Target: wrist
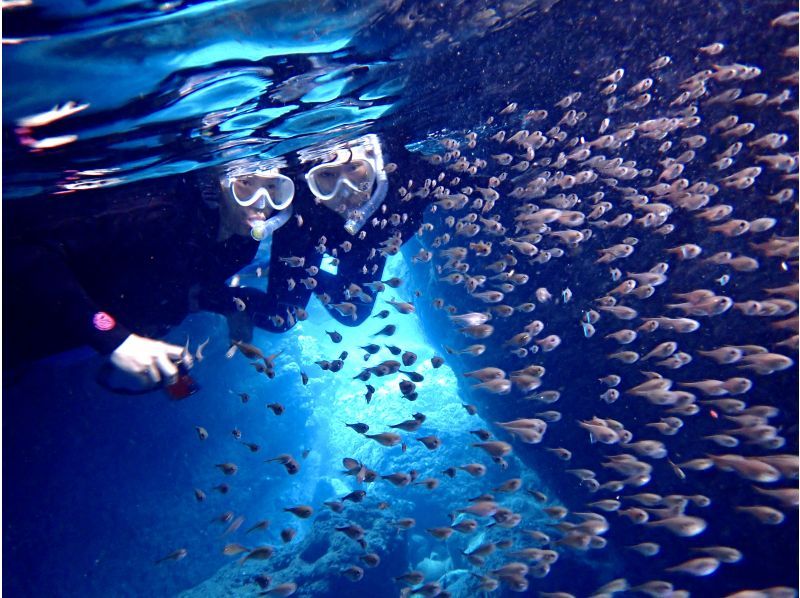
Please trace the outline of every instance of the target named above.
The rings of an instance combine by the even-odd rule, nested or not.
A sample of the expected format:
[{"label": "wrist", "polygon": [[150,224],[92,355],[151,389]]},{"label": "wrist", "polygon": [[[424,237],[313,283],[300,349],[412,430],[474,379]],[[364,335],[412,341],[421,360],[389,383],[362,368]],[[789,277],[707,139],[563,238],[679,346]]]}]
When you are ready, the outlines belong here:
[{"label": "wrist", "polygon": [[89,326],[88,341],[91,346],[100,353],[106,355],[110,354],[118,348],[131,336],[131,332],[122,325],[117,322],[111,315],[105,312],[99,311],[91,315],[91,322]]}]

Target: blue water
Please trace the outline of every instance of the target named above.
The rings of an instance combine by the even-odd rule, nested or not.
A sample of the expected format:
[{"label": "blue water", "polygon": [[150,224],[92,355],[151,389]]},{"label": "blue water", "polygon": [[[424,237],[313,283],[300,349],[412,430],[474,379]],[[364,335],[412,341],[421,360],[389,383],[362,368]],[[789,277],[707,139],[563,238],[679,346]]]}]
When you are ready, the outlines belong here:
[{"label": "blue water", "polygon": [[[281,351],[273,381],[256,372],[240,354],[229,360],[225,318],[211,313],[192,314],[164,338],[177,344],[211,341],[193,373],[202,390],[184,401],[169,401],[161,391],[135,397],[110,393],[95,382],[104,359],[84,347],[3,373],[3,588],[9,596],[254,596],[261,590],[253,578],[265,571],[275,585],[294,580],[300,596],[394,596],[401,590],[391,578],[415,568],[456,596],[480,596],[476,577],[515,559],[498,550],[482,568],[470,565],[461,553],[487,540],[514,539],[514,550],[531,545],[522,528],[561,536],[541,507],[561,504],[573,512],[588,512],[587,502],[644,492],[708,496],[712,506],[686,508],[709,523],[706,531],[691,539],[636,525],[611,512],[605,548],[582,551],[554,545],[560,557],[545,578],[528,577],[528,594],[561,591],[584,597],[615,578],[627,578],[631,586],[662,578],[697,596],[723,596],[745,589],[798,585],[797,509],[755,494],[749,481],[717,469],[677,476],[666,460],[641,458],[653,465],[652,481],[643,488],[590,494],[566,468],[591,468],[601,482],[623,478],[600,465],[620,447],[593,444],[575,422],[596,416],[620,420],[638,438],[663,440],[674,464],[711,454],[798,453],[797,350],[774,345],[797,332],[768,326],[781,318],[744,316],[737,308],[715,317],[696,317],[702,327],[695,334],[643,333],[628,349],[644,353],[660,342],[674,340],[695,359],[683,369],[657,371],[680,382],[746,375],[754,381],[747,405],[776,405],[781,414],[770,421],[787,443],[774,451],[748,445],[726,450],[701,438],[734,427],[702,407],[676,436],[662,436],[644,425],[665,415],[662,408],[626,394],[611,406],[601,402],[599,376],[621,373],[623,391],[644,380],[639,372],[656,367],[607,360],[618,347],[603,336],[628,324],[604,315],[593,338],[585,339],[579,321],[594,299],[614,288],[607,269],[642,273],[661,261],[670,261],[669,281],[650,299],[625,301],[645,316],[665,315],[672,294],[709,287],[738,301],[767,299],[761,289],[797,283],[797,256],[763,258],[750,246],[775,236],[797,237],[797,198],[781,204],[763,198],[797,182],[767,168],[750,191],[722,190],[712,203],[733,203],[736,218],[774,217],[775,228],[758,236],[723,237],[687,210],[674,211],[675,232],[665,238],[639,226],[594,231],[594,238],[546,264],[518,264],[532,279],[502,302],[514,306],[532,300],[536,288],[547,287],[555,298],[529,314],[493,319],[498,331],[484,342],[465,338],[431,302],[438,297],[461,313],[486,309],[462,287],[440,283],[435,264],[413,264],[412,257],[447,231],[446,210],[425,213],[435,230],[409,240],[376,278],[402,277],[403,286],[378,294],[375,310],[390,308],[391,317],[345,328],[313,297],[308,319],[282,335],[257,330],[253,343],[270,353]],[[3,203],[49,195],[78,203],[84,188],[122,186],[244,160],[276,157],[367,132],[379,133],[398,156],[406,146],[415,158],[397,177],[420,184],[443,170],[418,158],[443,151],[439,140],[479,133],[474,156],[490,161],[489,175],[501,171],[489,156],[506,150],[488,139],[499,130],[520,130],[527,109],[546,107],[549,118],[527,128],[548,131],[562,116],[555,103],[572,91],[584,92],[575,109],[588,113],[573,133],[592,140],[607,112],[596,80],[623,66],[627,72],[617,96],[648,74],[647,65],[664,54],[673,62],[658,73],[653,102],[642,111],[611,115],[620,122],[670,116],[680,81],[716,62],[758,65],[762,76],[740,84],[745,93],[792,91],[780,109],[700,104],[704,124],[684,133],[710,136],[684,174],[690,179],[716,181],[753,161],[719,172],[710,165],[731,142],[709,132],[711,124],[733,111],[759,126],[750,138],[772,132],[788,134],[787,154],[798,150],[797,123],[781,111],[797,110],[796,84],[779,80],[798,69],[781,51],[798,43],[797,28],[771,27],[769,21],[797,6],[786,1],[646,2],[396,2],[42,2],[3,11],[3,37],[13,41],[3,51]],[[400,397],[396,375],[369,381],[378,389],[369,405],[364,399],[361,344],[388,322],[399,330],[388,342],[420,356],[413,370],[425,376],[414,404]],[[450,524],[449,514],[512,477],[523,479],[523,489],[499,501],[524,518],[518,529],[506,530],[481,517],[479,532],[438,541],[424,530]],[[505,397],[474,390],[464,372],[492,365],[509,371],[536,363],[547,368],[540,390],[559,390],[562,398],[552,405],[526,400],[516,388]],[[761,345],[795,360],[790,369],[765,376],[715,364],[695,352],[725,345]],[[412,470],[441,481],[436,490],[377,483],[361,486],[341,472],[343,457],[355,458],[382,474]],[[16,122],[71,100],[89,107],[35,131],[35,139],[77,135],[72,143],[34,151]],[[699,555],[692,548],[723,545],[738,548],[745,559],[698,578],[664,570]],[[725,250],[759,258],[761,268],[751,273],[674,258],[665,249],[692,242],[703,246],[704,256]],[[521,358],[502,343],[534,318],[563,340],[557,350]],[[377,433],[419,411],[428,417],[419,434],[403,434],[409,449],[380,447],[343,424],[360,421]],[[562,412],[539,445],[524,445],[495,424],[549,410]],[[594,151],[656,169],[647,182],[620,181],[637,188],[657,183],[661,141],[638,137],[622,150]],[[355,583],[340,574],[365,551],[332,527],[357,522],[382,563]],[[479,427],[514,446],[505,471],[472,446]],[[272,559],[243,564],[221,553],[227,542],[276,546]],[[606,266],[595,264],[597,251],[629,236],[640,239],[633,256]],[[786,517],[781,525],[763,525],[734,507],[755,504],[779,507]],[[322,503],[364,487],[368,498],[335,515]],[[441,476],[442,469],[474,461],[488,465],[484,478]],[[497,239],[455,237],[450,246],[494,239],[492,257],[471,259],[476,272],[506,252]],[[264,459],[291,452],[302,464],[296,477]],[[507,182],[495,211],[507,225],[516,213]],[[246,519],[239,532],[222,537],[226,524],[212,521],[228,510]],[[481,357],[447,355],[444,346],[462,348],[477,341],[489,347]],[[341,373],[324,372],[313,362],[334,359],[344,349],[350,354]],[[624,548],[646,540],[661,544],[660,555],[648,559]],[[384,302],[395,297],[416,303],[415,315],[400,315]],[[282,510],[302,503],[314,506],[315,516],[303,521]],[[702,56],[696,48],[718,41],[727,45],[720,57]],[[442,439],[442,448],[430,452],[413,438],[433,434]],[[618,192],[605,188],[615,212],[631,211]],[[414,529],[397,533],[389,521],[414,516]],[[189,550],[186,559],[153,564],[178,547]],[[236,476],[225,477],[215,465],[229,460],[240,466]],[[572,462],[561,462],[543,448],[571,449]],[[235,427],[260,450],[252,453],[231,435]],[[271,522],[267,532],[243,533],[262,518]],[[289,526],[299,533],[286,545],[278,534]],[[761,486],[797,488],[796,477]],[[387,214],[403,209],[392,188]],[[274,401],[287,407],[280,417],[264,407]],[[520,109],[508,118],[498,114],[511,101]],[[599,182],[576,191],[583,197],[603,188]],[[15,339],[3,334],[3,353],[13,352]],[[337,329],[345,339],[333,344],[324,331]],[[208,429],[208,441],[198,441],[195,425]],[[437,370],[428,361],[436,354],[447,358]],[[476,404],[479,415],[469,416],[460,404]],[[524,489],[546,493],[545,506]],[[727,272],[732,280],[722,288],[714,280]],[[195,487],[208,494],[204,503],[194,500]],[[559,151],[542,148],[536,155],[557,157]],[[232,488],[226,495],[212,489],[223,482]],[[37,315],[4,313],[3,318],[33,318]],[[392,357],[385,349],[369,363]]]}]

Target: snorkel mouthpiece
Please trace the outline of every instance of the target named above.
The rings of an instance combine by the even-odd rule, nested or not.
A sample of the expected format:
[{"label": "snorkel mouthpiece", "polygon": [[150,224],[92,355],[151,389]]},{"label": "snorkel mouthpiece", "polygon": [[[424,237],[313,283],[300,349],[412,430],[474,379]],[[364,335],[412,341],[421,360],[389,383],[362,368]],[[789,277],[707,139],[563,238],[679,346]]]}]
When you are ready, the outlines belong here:
[{"label": "snorkel mouthpiece", "polygon": [[253,224],[250,233],[251,237],[256,241],[261,242],[266,236],[267,221],[258,221]]},{"label": "snorkel mouthpiece", "polygon": [[252,224],[250,234],[254,240],[260,242],[272,234],[276,230],[285,224],[293,214],[293,209],[291,205],[287,208],[280,211],[275,215],[265,221],[259,220]]}]

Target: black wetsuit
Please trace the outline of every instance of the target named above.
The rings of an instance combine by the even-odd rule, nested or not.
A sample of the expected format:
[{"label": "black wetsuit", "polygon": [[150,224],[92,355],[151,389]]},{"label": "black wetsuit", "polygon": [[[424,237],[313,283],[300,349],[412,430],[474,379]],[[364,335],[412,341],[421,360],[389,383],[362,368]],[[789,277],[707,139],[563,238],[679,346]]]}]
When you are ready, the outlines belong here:
[{"label": "black wetsuit", "polygon": [[[206,310],[237,317],[232,291],[223,282],[252,260],[258,245],[248,237],[235,236],[218,243],[219,209],[203,202],[203,193],[219,196],[219,186],[212,174],[180,176],[48,198],[4,201],[3,268],[3,338],[5,367],[86,344],[106,355],[111,352],[131,333],[156,339],[194,310]],[[95,318],[101,311],[110,316],[116,324],[107,331],[109,318]]]}]

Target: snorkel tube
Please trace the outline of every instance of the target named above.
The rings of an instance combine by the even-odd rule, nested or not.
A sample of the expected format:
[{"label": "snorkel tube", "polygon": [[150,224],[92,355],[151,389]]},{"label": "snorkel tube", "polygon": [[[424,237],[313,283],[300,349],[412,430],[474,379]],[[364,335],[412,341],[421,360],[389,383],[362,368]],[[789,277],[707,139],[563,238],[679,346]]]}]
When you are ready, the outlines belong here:
[{"label": "snorkel tube", "polygon": [[274,216],[265,221],[257,221],[251,228],[250,234],[253,239],[260,242],[271,235],[276,230],[285,224],[293,214],[293,208],[290,204],[288,208],[281,210]]}]

